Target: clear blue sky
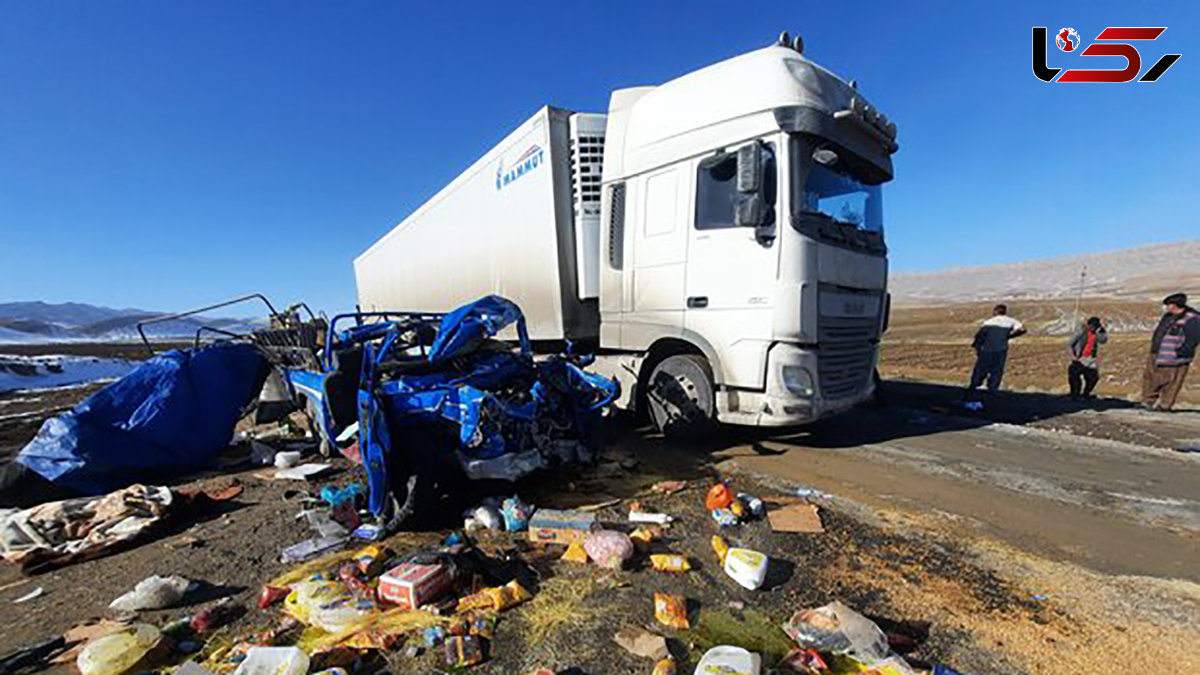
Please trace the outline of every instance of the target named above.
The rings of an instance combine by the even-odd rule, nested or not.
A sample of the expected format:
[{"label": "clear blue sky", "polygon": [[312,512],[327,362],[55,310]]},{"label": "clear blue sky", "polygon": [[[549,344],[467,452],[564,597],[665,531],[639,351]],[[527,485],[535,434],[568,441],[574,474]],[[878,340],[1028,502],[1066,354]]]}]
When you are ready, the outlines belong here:
[{"label": "clear blue sky", "polygon": [[[82,301],[126,308],[181,309],[260,289],[282,303],[298,298],[331,311],[353,305],[352,258],[542,104],[602,112],[612,88],[655,83],[770,42],[784,28],[803,32],[808,57],[851,79],[900,126],[897,178],[884,194],[894,270],[918,270],[1042,257],[1196,236],[1200,112],[1200,12],[1196,3],[780,2],[509,2],[123,1],[0,0],[0,300]],[[1087,43],[1105,26],[1169,26],[1161,39],[1141,46],[1148,63],[1167,51],[1184,55],[1157,84],[1093,85],[1044,84],[1030,73],[1030,30],[1033,25],[1076,28]],[[1086,59],[1050,48],[1051,66],[1084,66]],[[1093,67],[1120,67],[1120,58],[1093,58]]]}]

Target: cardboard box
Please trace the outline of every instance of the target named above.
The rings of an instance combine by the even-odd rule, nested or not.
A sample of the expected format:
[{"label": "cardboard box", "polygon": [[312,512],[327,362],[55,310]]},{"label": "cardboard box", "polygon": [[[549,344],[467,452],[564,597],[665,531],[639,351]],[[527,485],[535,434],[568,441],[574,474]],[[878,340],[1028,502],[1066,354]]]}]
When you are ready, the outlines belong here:
[{"label": "cardboard box", "polygon": [[568,544],[585,539],[596,525],[596,514],[578,511],[567,511],[547,509],[538,509],[528,523],[529,539],[534,542]]},{"label": "cardboard box", "polygon": [[442,564],[428,565],[405,563],[383,574],[379,579],[378,594],[381,599],[407,609],[415,609],[435,599],[450,589],[451,581],[449,570]]}]

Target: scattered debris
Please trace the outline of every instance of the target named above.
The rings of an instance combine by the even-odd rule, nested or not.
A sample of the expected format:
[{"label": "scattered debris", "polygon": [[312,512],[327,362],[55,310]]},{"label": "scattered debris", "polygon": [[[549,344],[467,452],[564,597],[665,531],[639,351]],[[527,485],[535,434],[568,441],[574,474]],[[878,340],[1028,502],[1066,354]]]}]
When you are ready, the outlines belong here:
[{"label": "scattered debris", "polygon": [[528,523],[528,533],[530,541],[544,543],[556,543],[567,544],[577,541],[582,542],[596,526],[596,518],[594,514],[578,511],[565,511],[546,509],[538,509]]},{"label": "scattered debris", "polygon": [[148,624],[142,623],[126,627],[119,631],[98,638],[89,643],[78,655],[76,665],[81,675],[121,675],[133,669],[135,665],[152,666],[143,662],[160,643],[162,636],[158,628]]},{"label": "scattered debris", "polygon": [[196,588],[196,584],[181,576],[164,577],[153,575],[137,583],[134,589],[118,597],[110,603],[109,608],[125,612],[134,612],[142,610],[167,608],[180,604],[188,592]]},{"label": "scattered debris", "polygon": [[638,627],[625,627],[614,635],[614,641],[625,650],[638,656],[659,660],[664,659],[670,655],[666,639],[662,636]]},{"label": "scattered debris", "polygon": [[773,530],[779,532],[806,533],[824,533],[825,531],[819,515],[819,511],[816,505],[808,503],[799,503],[785,506],[768,512],[767,517]]},{"label": "scattered debris", "polygon": [[640,523],[648,523],[660,525],[668,525],[674,521],[673,516],[662,513],[656,513],[637,510],[631,510],[628,516],[629,522]]},{"label": "scattered debris", "polygon": [[887,658],[890,651],[886,635],[871,621],[838,601],[827,605],[798,612],[783,625],[784,632],[802,648],[847,655],[868,664],[874,664]]},{"label": "scattered debris", "polygon": [[727,675],[759,675],[761,668],[761,657],[757,654],[736,646],[718,646],[710,649],[703,655],[697,665],[695,673],[700,674],[719,673]]},{"label": "scattered debris", "polygon": [[64,564],[69,561],[98,555],[135,538],[163,518],[174,501],[171,491],[164,487],[134,485],[102,497],[73,499],[47,503],[24,510],[7,512],[0,517],[0,550],[6,560],[27,567],[50,562]]},{"label": "scattered debris", "polygon": [[387,572],[380,578],[378,588],[379,598],[405,609],[415,609],[428,603],[449,590],[451,583],[451,575],[449,570],[444,564],[429,564],[405,563]]},{"label": "scattered debris", "polygon": [[657,554],[649,556],[653,569],[658,571],[671,572],[686,572],[692,569],[690,564],[687,558],[681,555],[675,554]]},{"label": "scattered debris", "polygon": [[583,563],[589,562],[589,557],[583,543],[579,541],[573,541],[567,547],[560,560],[572,562]]},{"label": "scattered debris", "polygon": [[756,590],[761,586],[765,579],[769,561],[767,556],[759,552],[743,548],[730,548],[724,556],[723,565],[724,571],[741,586],[749,590]]},{"label": "scattered debris", "polygon": [[301,562],[315,558],[334,549],[339,548],[347,539],[343,536],[326,536],[303,541],[284,549],[280,556],[280,562],[285,563]]},{"label": "scattered debris", "polygon": [[675,494],[684,490],[689,486],[687,480],[668,480],[656,483],[650,487],[652,492],[668,495]]},{"label": "scattered debris", "polygon": [[277,468],[272,477],[275,480],[310,480],[328,471],[332,468],[330,464],[320,463],[306,463],[286,468]]},{"label": "scattered debris", "polygon": [[705,508],[710,511],[714,511],[728,508],[734,500],[734,494],[725,483],[717,483],[710,489],[705,498]]},{"label": "scattered debris", "polygon": [[685,630],[690,627],[688,617],[686,600],[682,596],[655,591],[654,598],[655,617],[662,624],[675,629]]},{"label": "scattered debris", "polygon": [[597,530],[588,534],[583,544],[589,558],[597,564],[608,569],[620,569],[632,556],[634,552],[633,542],[627,534],[612,530]]},{"label": "scattered debris", "polygon": [[235,671],[235,675],[305,675],[308,671],[310,662],[309,655],[300,649],[292,647],[253,646],[247,651],[245,658]]},{"label": "scattered debris", "polygon": [[23,603],[40,597],[46,593],[43,587],[37,587],[24,595],[11,601],[15,604]]}]

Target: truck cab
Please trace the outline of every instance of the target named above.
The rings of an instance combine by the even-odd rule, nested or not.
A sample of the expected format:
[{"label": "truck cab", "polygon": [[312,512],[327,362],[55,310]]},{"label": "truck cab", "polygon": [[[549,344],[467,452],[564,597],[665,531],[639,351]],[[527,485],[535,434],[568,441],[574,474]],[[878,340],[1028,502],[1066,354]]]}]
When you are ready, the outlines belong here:
[{"label": "truck cab", "polygon": [[893,177],[891,155],[897,150],[895,125],[866,101],[857,88],[803,57],[800,42],[783,35],[778,43],[713,65],[661,85],[618,90],[612,94],[606,122],[599,210],[599,348],[625,383],[626,403],[643,403],[664,432],[695,432],[711,420],[762,427],[802,424],[846,409],[872,397],[879,340],[888,320],[887,251],[883,230],[882,185]]}]

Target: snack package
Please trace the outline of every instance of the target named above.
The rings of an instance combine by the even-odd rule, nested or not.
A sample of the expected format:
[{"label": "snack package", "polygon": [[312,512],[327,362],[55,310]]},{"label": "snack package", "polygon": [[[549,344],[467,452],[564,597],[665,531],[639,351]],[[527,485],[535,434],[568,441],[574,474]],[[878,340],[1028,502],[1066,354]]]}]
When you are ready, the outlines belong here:
[{"label": "snack package", "polygon": [[676,554],[656,554],[650,556],[651,563],[654,569],[658,571],[673,572],[686,572],[691,570],[690,564],[686,557]]},{"label": "snack package", "polygon": [[568,545],[566,550],[560,560],[581,563],[587,563],[589,560],[588,555],[581,541],[573,541]]},{"label": "snack package", "polygon": [[711,545],[720,562],[723,564],[726,556],[730,548],[725,540],[720,535],[714,535],[711,540]]},{"label": "snack package", "polygon": [[659,592],[655,592],[654,598],[656,619],[661,623],[666,626],[682,630],[687,630],[691,626],[688,620],[686,600],[683,596]]}]

